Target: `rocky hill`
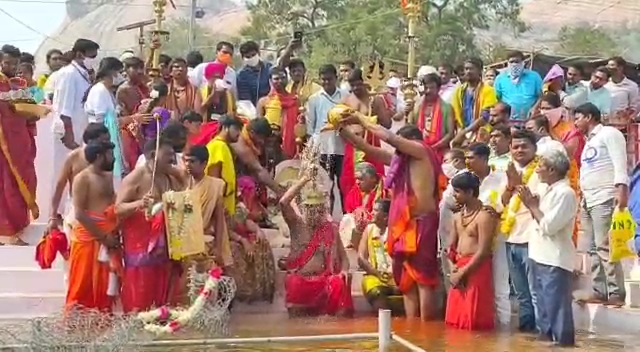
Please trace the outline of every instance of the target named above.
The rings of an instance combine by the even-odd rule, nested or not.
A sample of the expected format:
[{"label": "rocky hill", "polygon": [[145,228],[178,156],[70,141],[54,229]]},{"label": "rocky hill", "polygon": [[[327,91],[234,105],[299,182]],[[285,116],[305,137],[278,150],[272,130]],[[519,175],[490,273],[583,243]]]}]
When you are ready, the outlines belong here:
[{"label": "rocky hill", "polygon": [[[43,42],[38,51],[36,57],[41,59],[46,51],[52,48],[69,49],[76,38],[82,37],[94,40],[101,44],[103,53],[109,55],[117,55],[125,49],[137,48],[137,31],[116,32],[117,27],[153,18],[152,0],[66,0],[67,17],[56,32]],[[558,29],[564,25],[579,24],[585,23],[597,26],[613,26],[632,23],[637,24],[640,17],[640,0],[521,0],[523,5],[522,17],[531,27],[531,31],[517,38],[504,38],[504,32],[494,28],[480,36],[489,41],[498,40],[523,48],[534,47],[539,48],[551,45],[556,36]],[[198,0],[198,5],[205,10],[205,17],[198,20],[198,24],[204,27],[212,34],[235,35],[249,20],[249,14],[244,5],[245,1],[239,0]],[[168,8],[166,16],[168,20],[175,18],[188,18],[191,0],[174,0],[177,9]]]},{"label": "rocky hill", "polygon": [[[77,38],[86,38],[99,42],[102,48],[101,52],[106,55],[117,55],[126,49],[137,49],[137,30],[117,32],[116,28],[137,22],[153,19],[153,13],[152,0],[66,0],[67,16],[57,31],[43,42],[36,53],[36,58],[41,59],[47,51],[53,48],[69,50]],[[241,3],[231,0],[198,0],[198,6],[204,9],[205,13],[204,18],[198,20],[198,24],[215,34],[232,35],[237,34],[242,27],[248,23],[249,16],[247,11]],[[175,0],[176,10],[168,6],[165,17],[169,21],[175,18],[189,18],[191,0]]]}]

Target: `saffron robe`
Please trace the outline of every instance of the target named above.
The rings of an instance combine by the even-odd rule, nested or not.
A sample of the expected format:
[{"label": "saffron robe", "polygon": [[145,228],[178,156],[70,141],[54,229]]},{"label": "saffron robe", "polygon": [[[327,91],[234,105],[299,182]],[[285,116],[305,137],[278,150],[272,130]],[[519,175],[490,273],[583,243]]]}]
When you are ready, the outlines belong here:
[{"label": "saffron robe", "polygon": [[[385,183],[385,187],[391,191],[392,197],[389,218],[389,232],[386,247],[387,251],[393,259],[393,272],[394,278],[402,292],[407,292],[416,284],[427,286],[437,286],[439,281],[439,266],[437,258],[438,239],[437,234],[439,219],[439,215],[437,211],[412,218],[410,212],[410,208],[415,201],[415,190],[411,189],[409,166],[410,156],[397,154],[393,157]],[[433,150],[429,146],[424,145],[430,157],[435,180],[439,175],[439,170]],[[437,199],[437,186],[433,196]]]},{"label": "saffron robe", "polygon": [[[69,284],[66,299],[66,308],[71,309],[75,307],[93,309],[104,312],[112,312],[113,299],[108,295],[109,277],[113,263],[98,261],[101,245],[84,226],[77,222],[72,231],[69,267]],[[110,234],[115,231],[117,224],[114,206],[110,206],[103,214],[88,214],[103,232]],[[121,267],[115,262],[116,270]],[[118,261],[120,255],[113,259]]]},{"label": "saffron robe", "polygon": [[[287,308],[304,308],[317,315],[333,315],[343,312],[347,314],[353,314],[353,302],[351,294],[351,288],[346,277],[337,274],[338,270],[334,257],[335,232],[334,226],[329,220],[316,229],[307,247],[296,257],[289,257],[286,262],[287,270],[291,271],[285,277],[285,287],[286,295],[285,300]],[[303,275],[296,272],[305,266],[318,250],[323,250],[325,258],[325,272],[313,276]]]}]

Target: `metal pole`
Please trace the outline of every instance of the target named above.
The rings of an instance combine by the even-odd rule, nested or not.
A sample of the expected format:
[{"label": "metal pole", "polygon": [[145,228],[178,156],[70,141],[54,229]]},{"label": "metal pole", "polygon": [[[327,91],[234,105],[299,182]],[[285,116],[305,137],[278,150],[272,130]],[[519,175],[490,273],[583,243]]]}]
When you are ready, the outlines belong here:
[{"label": "metal pole", "polygon": [[380,309],[378,312],[378,336],[379,352],[386,352],[390,345],[392,340],[391,327],[391,310],[385,309],[387,310]]},{"label": "metal pole", "polygon": [[192,51],[195,45],[195,16],[197,3],[195,2],[198,0],[191,0],[190,17],[190,19],[188,31],[188,43],[189,51]]}]

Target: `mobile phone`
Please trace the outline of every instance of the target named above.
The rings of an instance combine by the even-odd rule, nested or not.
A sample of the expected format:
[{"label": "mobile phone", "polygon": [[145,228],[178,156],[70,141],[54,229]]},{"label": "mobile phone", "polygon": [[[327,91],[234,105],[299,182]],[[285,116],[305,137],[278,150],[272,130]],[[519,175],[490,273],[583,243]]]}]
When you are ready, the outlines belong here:
[{"label": "mobile phone", "polygon": [[303,31],[294,31],[293,35],[293,39],[301,41],[303,38]]}]

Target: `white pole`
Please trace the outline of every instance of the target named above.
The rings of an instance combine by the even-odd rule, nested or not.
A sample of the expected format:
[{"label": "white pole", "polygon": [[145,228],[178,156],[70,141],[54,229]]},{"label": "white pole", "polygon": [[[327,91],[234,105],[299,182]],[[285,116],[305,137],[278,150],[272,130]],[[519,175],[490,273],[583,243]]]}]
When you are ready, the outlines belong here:
[{"label": "white pole", "polygon": [[195,43],[195,14],[197,5],[196,0],[192,0],[191,2],[190,13],[190,17],[188,31],[188,43],[189,51],[192,51],[194,47]]},{"label": "white pole", "polygon": [[379,352],[385,352],[389,347],[392,340],[391,327],[391,310],[385,309],[387,310],[380,309],[378,312],[378,334],[379,348]]},{"label": "white pole", "polygon": [[393,333],[392,338],[392,339],[399,343],[412,352],[425,352],[427,351],[423,349],[418,346],[399,336]]}]

